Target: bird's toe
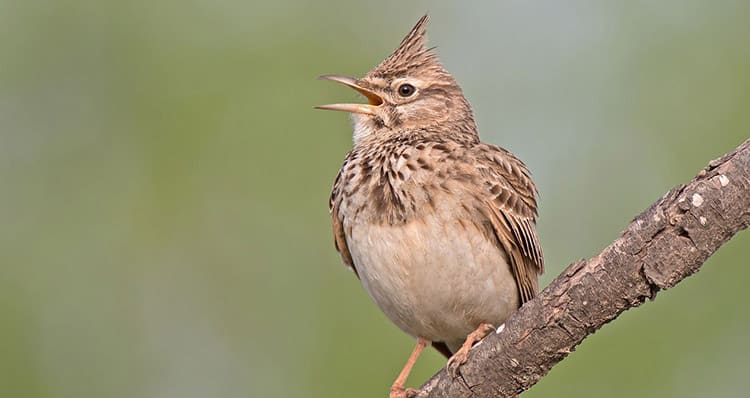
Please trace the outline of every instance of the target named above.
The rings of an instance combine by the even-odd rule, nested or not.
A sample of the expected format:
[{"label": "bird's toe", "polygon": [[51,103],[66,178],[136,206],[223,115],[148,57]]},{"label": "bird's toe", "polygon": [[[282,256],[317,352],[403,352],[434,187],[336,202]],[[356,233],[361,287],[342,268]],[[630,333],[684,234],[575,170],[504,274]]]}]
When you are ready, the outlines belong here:
[{"label": "bird's toe", "polygon": [[393,386],[390,391],[389,398],[414,398],[418,393],[420,391],[412,388],[397,387]]}]

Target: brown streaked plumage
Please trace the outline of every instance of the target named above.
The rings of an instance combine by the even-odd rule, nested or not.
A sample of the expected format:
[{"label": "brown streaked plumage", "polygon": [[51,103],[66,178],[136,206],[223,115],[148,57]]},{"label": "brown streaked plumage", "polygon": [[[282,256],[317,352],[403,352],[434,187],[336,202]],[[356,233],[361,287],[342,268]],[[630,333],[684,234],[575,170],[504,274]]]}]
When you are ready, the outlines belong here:
[{"label": "brown streaked plumage", "polygon": [[336,81],[355,89],[368,100],[368,104],[330,104],[317,108],[352,112],[354,126],[354,144],[335,180],[330,201],[335,246],[345,263],[354,271],[373,300],[398,327],[419,340],[417,346],[391,389],[391,397],[407,397],[414,391],[402,387],[422,348],[429,343],[450,358],[449,365],[454,372],[465,362],[471,345],[486,335],[495,326],[502,325],[514,310],[537,294],[537,277],[543,270],[543,258],[535,227],[537,214],[536,189],[524,164],[506,149],[480,142],[471,108],[455,80],[442,66],[433,50],[425,46],[425,26],[429,17],[423,16],[393,53],[361,79],[327,75],[320,78]]}]

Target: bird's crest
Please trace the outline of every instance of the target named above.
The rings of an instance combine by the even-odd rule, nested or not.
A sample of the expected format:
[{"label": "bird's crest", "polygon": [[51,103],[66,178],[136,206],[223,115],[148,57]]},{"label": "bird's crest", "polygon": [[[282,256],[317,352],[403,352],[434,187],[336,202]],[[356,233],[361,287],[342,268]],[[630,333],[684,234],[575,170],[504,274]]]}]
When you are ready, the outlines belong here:
[{"label": "bird's crest", "polygon": [[426,47],[426,26],[429,20],[429,15],[424,15],[404,38],[398,47],[383,61],[376,67],[367,74],[371,77],[397,76],[406,74],[409,70],[418,69],[432,69],[438,71],[443,71],[443,67],[433,49]]}]

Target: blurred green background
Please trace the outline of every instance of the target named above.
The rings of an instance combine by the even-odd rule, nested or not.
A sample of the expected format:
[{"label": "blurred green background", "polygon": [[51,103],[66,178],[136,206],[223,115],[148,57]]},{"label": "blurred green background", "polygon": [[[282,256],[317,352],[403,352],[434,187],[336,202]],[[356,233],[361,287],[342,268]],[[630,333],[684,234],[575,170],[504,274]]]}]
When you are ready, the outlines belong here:
[{"label": "blurred green background", "polygon": [[[7,397],[384,397],[414,343],[381,315],[333,249],[327,205],[331,183],[352,140],[346,115],[312,110],[312,105],[357,99],[349,89],[314,79],[325,72],[360,76],[386,56],[425,11],[431,13],[430,39],[474,106],[483,139],[514,151],[531,167],[541,192],[540,234],[547,259],[545,285],[572,261],[593,255],[615,238],[631,218],[676,184],[687,181],[710,160],[734,148],[750,134],[750,2],[735,1],[588,1],[368,2],[137,1],[119,2],[0,0],[0,395]],[[525,397],[736,397],[748,395],[750,313],[744,295],[749,279],[750,235],[744,232],[712,258],[701,272],[637,311],[631,311],[590,338]],[[417,386],[445,363],[431,351],[419,363],[409,383]]]}]

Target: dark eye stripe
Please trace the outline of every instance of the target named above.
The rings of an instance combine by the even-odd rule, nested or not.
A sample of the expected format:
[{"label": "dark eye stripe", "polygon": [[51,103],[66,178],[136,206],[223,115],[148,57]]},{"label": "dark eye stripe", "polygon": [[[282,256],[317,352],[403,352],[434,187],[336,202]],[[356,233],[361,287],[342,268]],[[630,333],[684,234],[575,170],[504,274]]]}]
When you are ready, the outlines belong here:
[{"label": "dark eye stripe", "polygon": [[434,94],[442,96],[449,97],[451,94],[446,90],[445,89],[433,86],[434,87],[430,87],[423,90],[421,95],[425,96],[426,95],[430,95]]}]

